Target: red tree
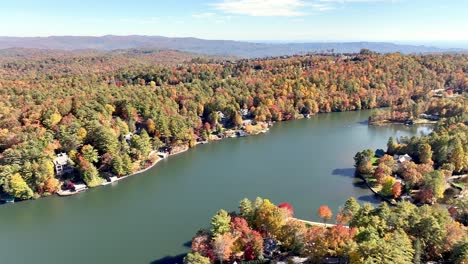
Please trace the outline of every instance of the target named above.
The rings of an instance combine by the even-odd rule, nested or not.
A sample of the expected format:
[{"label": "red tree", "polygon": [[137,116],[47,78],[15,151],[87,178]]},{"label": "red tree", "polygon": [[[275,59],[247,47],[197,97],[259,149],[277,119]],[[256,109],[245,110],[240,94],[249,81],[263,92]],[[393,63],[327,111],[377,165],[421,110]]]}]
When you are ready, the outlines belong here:
[{"label": "red tree", "polygon": [[434,197],[433,192],[431,189],[425,189],[421,191],[420,191],[418,195],[418,200],[423,203],[432,203]]},{"label": "red tree", "polygon": [[288,204],[290,203],[284,202],[286,203],[282,203],[277,207],[284,209],[288,211],[288,215],[289,217],[293,217],[294,213],[294,209],[293,209],[292,205]]},{"label": "red tree", "polygon": [[395,199],[399,198],[401,196],[402,190],[402,186],[400,182],[396,182],[393,186],[392,189],[392,193]]}]

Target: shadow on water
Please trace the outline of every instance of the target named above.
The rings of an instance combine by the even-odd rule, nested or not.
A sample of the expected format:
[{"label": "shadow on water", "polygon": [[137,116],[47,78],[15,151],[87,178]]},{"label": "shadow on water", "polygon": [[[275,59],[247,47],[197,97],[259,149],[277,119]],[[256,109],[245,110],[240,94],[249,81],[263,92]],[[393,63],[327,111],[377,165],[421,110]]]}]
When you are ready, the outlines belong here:
[{"label": "shadow on water", "polygon": [[357,188],[364,189],[368,189],[368,187],[363,180],[359,179],[355,179],[357,180],[354,182],[353,181],[353,186]]},{"label": "shadow on water", "polygon": [[192,241],[190,240],[186,242],[182,245],[187,248],[191,248],[192,246]]},{"label": "shadow on water", "polygon": [[353,168],[344,168],[342,169],[335,169],[332,171],[332,175],[342,176],[351,177],[355,178],[355,169]]},{"label": "shadow on water", "polygon": [[373,204],[378,203],[381,202],[379,201],[381,200],[374,195],[372,194],[368,195],[365,195],[358,197],[358,201],[364,202],[375,203]]},{"label": "shadow on water", "polygon": [[357,124],[364,125],[368,126],[367,125],[369,124],[368,120],[364,120],[362,121],[358,121]]},{"label": "shadow on water", "polygon": [[182,264],[183,262],[183,258],[184,258],[186,254],[179,254],[181,255],[173,256],[167,256],[163,258],[155,260],[149,263],[152,264]]}]

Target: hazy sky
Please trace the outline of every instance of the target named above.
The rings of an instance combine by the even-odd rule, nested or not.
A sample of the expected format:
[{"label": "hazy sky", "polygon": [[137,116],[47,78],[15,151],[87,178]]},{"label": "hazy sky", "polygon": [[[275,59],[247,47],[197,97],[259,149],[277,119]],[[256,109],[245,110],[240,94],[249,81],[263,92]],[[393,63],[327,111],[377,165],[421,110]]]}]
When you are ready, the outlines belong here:
[{"label": "hazy sky", "polygon": [[155,35],[185,37],[189,36],[211,39],[257,40],[289,40],[346,41],[468,41],[468,0],[190,0],[138,0],[126,1],[92,0],[69,1],[61,0],[5,0],[0,3],[0,35],[5,36],[91,35]]}]

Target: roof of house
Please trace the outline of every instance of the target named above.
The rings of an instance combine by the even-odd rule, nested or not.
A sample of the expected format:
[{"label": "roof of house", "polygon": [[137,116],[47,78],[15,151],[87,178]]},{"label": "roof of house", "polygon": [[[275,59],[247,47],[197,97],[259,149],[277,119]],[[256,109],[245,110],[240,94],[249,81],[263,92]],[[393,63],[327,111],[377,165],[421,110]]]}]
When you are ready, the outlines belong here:
[{"label": "roof of house", "polygon": [[394,159],[400,162],[401,163],[405,161],[412,161],[411,155],[410,157],[408,154],[403,154],[405,155],[395,155]]},{"label": "roof of house", "polygon": [[225,116],[223,112],[219,111],[217,113],[220,118],[225,118]]},{"label": "roof of house", "polygon": [[55,158],[53,162],[54,162],[55,165],[67,165],[69,160],[68,155],[65,153],[61,153],[59,154],[58,154],[56,158]]}]

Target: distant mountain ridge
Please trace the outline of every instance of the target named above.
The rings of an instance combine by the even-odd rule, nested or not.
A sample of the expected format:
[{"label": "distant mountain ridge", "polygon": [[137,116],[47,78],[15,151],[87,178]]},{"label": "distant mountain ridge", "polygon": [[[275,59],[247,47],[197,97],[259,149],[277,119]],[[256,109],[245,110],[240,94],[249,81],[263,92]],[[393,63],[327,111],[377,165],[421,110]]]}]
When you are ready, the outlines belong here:
[{"label": "distant mountain ridge", "polygon": [[368,49],[380,53],[399,52],[407,54],[413,53],[465,52],[468,50],[458,49],[445,49],[427,46],[407,45],[403,45],[385,42],[319,42],[297,43],[279,43],[275,44],[247,42],[227,40],[207,40],[195,38],[173,38],[158,36],[147,36],[137,35],[121,36],[107,35],[98,37],[86,36],[62,36],[40,37],[0,37],[0,49],[15,48],[53,49],[64,50],[80,50],[84,49],[107,50],[138,48],[147,48],[170,49],[211,55],[232,56],[236,56],[249,58],[301,54],[312,52],[317,52],[332,51],[336,53],[353,53],[358,52],[362,49]]}]

